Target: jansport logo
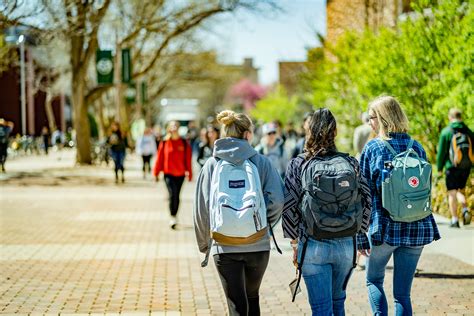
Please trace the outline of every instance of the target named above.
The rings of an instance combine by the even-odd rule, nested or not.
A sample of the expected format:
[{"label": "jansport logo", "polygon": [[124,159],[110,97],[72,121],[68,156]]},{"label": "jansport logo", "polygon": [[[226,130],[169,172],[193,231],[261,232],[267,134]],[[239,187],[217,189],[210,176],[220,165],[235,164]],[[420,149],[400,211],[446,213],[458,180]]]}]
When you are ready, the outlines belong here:
[{"label": "jansport logo", "polygon": [[415,176],[413,176],[408,179],[408,183],[411,187],[415,188],[419,186],[419,182],[420,182],[418,178]]},{"label": "jansport logo", "polygon": [[229,188],[233,189],[240,188],[245,188],[245,180],[238,180],[234,181],[230,180],[229,183]]}]

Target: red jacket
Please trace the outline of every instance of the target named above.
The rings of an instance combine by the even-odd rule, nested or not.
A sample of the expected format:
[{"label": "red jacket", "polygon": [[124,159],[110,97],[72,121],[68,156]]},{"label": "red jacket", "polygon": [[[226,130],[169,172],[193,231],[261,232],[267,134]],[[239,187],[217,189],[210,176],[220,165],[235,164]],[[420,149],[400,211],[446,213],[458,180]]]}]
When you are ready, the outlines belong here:
[{"label": "red jacket", "polygon": [[191,147],[187,140],[179,139],[169,139],[160,143],[158,148],[156,161],[153,170],[153,175],[156,176],[163,172],[167,175],[176,176],[185,176],[187,170],[189,181],[192,181],[192,169],[191,165],[192,153]]}]

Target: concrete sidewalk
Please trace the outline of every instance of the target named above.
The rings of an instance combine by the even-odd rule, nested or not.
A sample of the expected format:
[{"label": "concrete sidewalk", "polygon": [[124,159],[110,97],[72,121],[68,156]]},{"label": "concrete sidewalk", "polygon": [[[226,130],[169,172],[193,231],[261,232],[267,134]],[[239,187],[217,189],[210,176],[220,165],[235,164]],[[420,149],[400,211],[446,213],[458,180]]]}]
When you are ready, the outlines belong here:
[{"label": "concrete sidewalk", "polygon": [[[0,242],[0,314],[57,314],[192,315],[225,315],[227,311],[224,294],[213,263],[204,269],[200,267],[201,254],[197,251],[192,224],[192,206],[194,183],[185,183],[179,215],[180,227],[175,232],[168,228],[167,196],[163,181],[156,183],[150,180],[143,180],[138,159],[129,155],[126,162],[126,184],[114,185],[112,167],[74,167],[74,153],[67,151],[45,157],[23,157],[7,162],[8,174],[0,176],[1,229]],[[415,315],[474,315],[474,267],[472,263],[473,229],[450,230],[439,218],[442,240],[427,246],[419,265],[420,272],[414,283],[412,292]],[[283,255],[273,251],[261,290],[262,315],[310,315],[304,287],[295,303],[291,303],[288,284],[294,277],[289,244],[281,238],[281,229],[276,229]],[[355,271],[348,287],[346,309],[347,315],[360,315],[371,314],[367,299],[364,271]],[[391,308],[392,270],[387,269],[386,287]]]}]

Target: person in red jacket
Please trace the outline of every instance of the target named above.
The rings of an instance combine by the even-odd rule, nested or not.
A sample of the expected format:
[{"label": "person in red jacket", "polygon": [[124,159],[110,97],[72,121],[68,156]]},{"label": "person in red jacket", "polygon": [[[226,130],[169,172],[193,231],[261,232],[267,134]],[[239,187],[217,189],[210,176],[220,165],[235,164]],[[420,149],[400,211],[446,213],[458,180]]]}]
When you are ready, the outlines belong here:
[{"label": "person in red jacket", "polygon": [[164,139],[160,144],[158,148],[157,157],[153,170],[156,181],[159,181],[160,172],[164,172],[164,177],[169,194],[169,208],[171,217],[170,224],[171,229],[175,229],[177,225],[177,213],[179,208],[180,198],[179,198],[182,185],[186,176],[188,177],[189,181],[192,181],[192,168],[191,164],[192,152],[191,147],[187,140],[180,137],[178,130],[180,126],[177,121],[172,121],[168,123],[167,129],[167,133]]}]

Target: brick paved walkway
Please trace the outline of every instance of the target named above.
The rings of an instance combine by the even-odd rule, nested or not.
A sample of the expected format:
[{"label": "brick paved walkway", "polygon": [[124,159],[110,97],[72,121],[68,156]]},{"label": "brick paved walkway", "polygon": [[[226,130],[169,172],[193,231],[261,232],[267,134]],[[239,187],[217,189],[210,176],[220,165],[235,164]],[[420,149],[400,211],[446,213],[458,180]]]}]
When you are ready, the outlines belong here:
[{"label": "brick paved walkway", "polygon": [[[44,173],[39,166],[34,173],[19,174],[20,167],[28,168],[28,158],[10,163],[13,176],[2,179],[0,192],[1,218],[0,251],[0,314],[61,314],[188,315],[226,315],[225,299],[214,264],[202,270],[199,263],[202,258],[195,245],[191,209],[194,184],[186,183],[179,218],[181,225],[177,231],[171,231],[168,227],[167,205],[164,184],[142,180],[136,160],[127,161],[129,168],[127,184],[119,185],[112,184],[112,172],[104,167],[84,167],[67,169],[67,164]],[[413,285],[413,302],[415,315],[474,315],[474,266],[431,251],[423,255],[419,264],[420,272]],[[262,315],[304,315],[310,312],[305,294],[299,296],[295,303],[291,303],[287,284],[295,275],[290,262],[291,250],[282,240],[283,256],[273,251],[261,290]],[[363,271],[356,271],[349,284],[346,310],[349,315],[369,315]],[[387,271],[386,289],[390,292],[392,271]]]}]

